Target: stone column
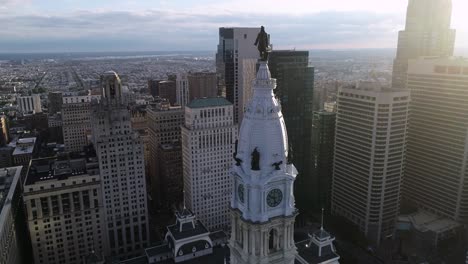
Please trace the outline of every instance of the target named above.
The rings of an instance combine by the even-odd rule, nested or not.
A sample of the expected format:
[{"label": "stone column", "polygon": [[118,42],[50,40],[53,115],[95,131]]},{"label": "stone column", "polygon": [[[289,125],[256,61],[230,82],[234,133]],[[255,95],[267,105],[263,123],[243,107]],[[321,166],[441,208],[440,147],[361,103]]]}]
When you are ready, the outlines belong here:
[{"label": "stone column", "polygon": [[243,233],[243,251],[246,256],[248,252],[248,233],[246,228],[244,226],[242,231]]},{"label": "stone column", "polygon": [[261,230],[259,232],[260,247],[259,249],[260,257],[263,257],[264,255],[264,232],[265,231]]},{"label": "stone column", "polygon": [[255,249],[255,245],[256,231],[251,229],[250,233],[251,239],[251,254],[255,256],[256,254]]},{"label": "stone column", "polygon": [[290,249],[293,245],[293,239],[294,241],[293,234],[292,225],[289,225],[288,230],[288,246]]},{"label": "stone column", "polygon": [[236,219],[233,215],[231,218],[232,218],[232,226],[231,231],[232,237],[232,241],[236,242],[237,240],[236,235],[237,229],[236,231],[237,227],[237,224],[236,226],[237,222]]},{"label": "stone column", "polygon": [[289,248],[288,243],[289,245],[288,240],[288,226],[286,225],[284,226],[283,239],[283,244],[282,248],[285,249]]}]

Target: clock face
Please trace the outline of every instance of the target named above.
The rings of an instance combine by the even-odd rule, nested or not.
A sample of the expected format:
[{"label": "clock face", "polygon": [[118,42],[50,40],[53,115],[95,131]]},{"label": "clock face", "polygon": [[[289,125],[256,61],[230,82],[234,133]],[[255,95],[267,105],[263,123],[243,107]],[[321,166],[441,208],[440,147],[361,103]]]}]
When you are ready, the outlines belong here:
[{"label": "clock face", "polygon": [[270,191],[269,192],[267,196],[267,202],[268,206],[272,207],[276,207],[277,206],[281,203],[283,196],[282,191],[279,189],[274,189]]},{"label": "clock face", "polygon": [[243,203],[244,203],[244,186],[243,184],[239,184],[237,189],[238,193],[239,200]]}]

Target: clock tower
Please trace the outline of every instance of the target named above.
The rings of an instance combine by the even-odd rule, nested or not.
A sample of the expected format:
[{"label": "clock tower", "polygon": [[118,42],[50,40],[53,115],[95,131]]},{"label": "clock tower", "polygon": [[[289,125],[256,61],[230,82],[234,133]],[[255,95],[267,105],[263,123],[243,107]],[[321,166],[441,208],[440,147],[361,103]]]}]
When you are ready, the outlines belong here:
[{"label": "clock tower", "polygon": [[273,93],[276,86],[276,79],[271,78],[266,59],[258,62],[258,71],[253,84],[253,96],[246,108],[241,126],[234,156],[235,163],[232,170],[233,184],[231,203],[231,222],[232,230],[230,242],[231,258],[231,264],[272,263],[293,264],[297,253],[293,237],[294,231],[294,223],[297,212],[295,205],[293,190],[293,185],[297,172],[295,166],[288,160],[288,137],[280,105]]}]

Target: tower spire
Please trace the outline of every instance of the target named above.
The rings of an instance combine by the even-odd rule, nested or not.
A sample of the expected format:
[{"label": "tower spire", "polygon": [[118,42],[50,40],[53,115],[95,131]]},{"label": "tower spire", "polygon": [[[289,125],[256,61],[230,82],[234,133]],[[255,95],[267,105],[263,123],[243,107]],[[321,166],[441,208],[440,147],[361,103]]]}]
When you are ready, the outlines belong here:
[{"label": "tower spire", "polygon": [[324,219],[323,221],[324,217],[324,208],[322,208],[321,217],[321,229],[323,232],[323,225]]}]

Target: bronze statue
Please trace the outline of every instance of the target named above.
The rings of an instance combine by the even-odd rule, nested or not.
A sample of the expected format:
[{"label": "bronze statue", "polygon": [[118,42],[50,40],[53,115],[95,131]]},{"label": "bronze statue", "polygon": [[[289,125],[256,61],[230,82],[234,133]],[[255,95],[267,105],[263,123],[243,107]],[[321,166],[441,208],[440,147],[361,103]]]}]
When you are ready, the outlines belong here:
[{"label": "bronze statue", "polygon": [[271,165],[275,167],[275,170],[280,170],[280,165],[284,162],[282,161],[278,161],[280,162],[276,162]]},{"label": "bronze statue", "polygon": [[255,45],[257,46],[258,50],[260,53],[260,57],[262,61],[267,61],[270,50],[269,37],[265,30],[263,26],[261,26],[261,29],[257,36],[256,40],[254,44]]},{"label": "bronze statue", "polygon": [[251,168],[252,170],[256,170],[256,171],[260,170],[260,166],[259,162],[260,160],[260,154],[257,149],[257,146],[252,153]]},{"label": "bronze statue", "polygon": [[233,157],[236,162],[236,166],[240,166],[242,162],[242,159],[238,158],[237,157],[238,141],[237,139],[235,142],[235,152],[233,153]]}]

